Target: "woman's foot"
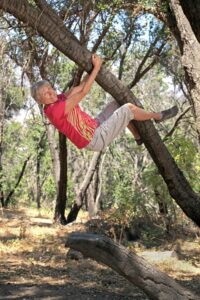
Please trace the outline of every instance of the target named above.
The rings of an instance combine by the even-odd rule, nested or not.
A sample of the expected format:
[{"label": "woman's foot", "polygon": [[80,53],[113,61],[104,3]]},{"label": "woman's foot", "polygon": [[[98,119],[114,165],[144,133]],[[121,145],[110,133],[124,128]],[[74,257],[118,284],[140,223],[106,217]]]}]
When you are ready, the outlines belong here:
[{"label": "woman's foot", "polygon": [[161,118],[159,120],[155,120],[156,123],[159,123],[171,118],[177,115],[178,111],[178,107],[176,106],[174,106],[169,109],[162,111],[161,111],[160,115],[161,113]]}]

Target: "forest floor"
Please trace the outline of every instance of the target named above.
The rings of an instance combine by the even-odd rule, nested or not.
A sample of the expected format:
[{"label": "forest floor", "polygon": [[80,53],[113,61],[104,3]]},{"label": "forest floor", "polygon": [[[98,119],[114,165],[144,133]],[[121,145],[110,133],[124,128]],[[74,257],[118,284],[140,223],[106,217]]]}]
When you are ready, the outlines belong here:
[{"label": "forest floor", "polygon": [[[0,300],[15,299],[52,299],[88,300],[92,299],[103,300],[109,299],[111,300],[148,299],[140,290],[109,268],[90,259],[81,258],[77,260],[70,258],[67,254],[69,249],[65,247],[66,236],[70,233],[76,231],[86,231],[86,225],[88,220],[79,219],[71,225],[63,226],[53,224],[51,219],[47,217],[39,215],[37,211],[32,209],[8,210],[0,211]],[[137,254],[142,255],[150,262],[161,270],[198,295],[200,295],[200,237],[198,229],[194,234],[184,235],[177,234],[177,236],[170,240],[163,239],[159,245],[146,248],[141,241],[132,244]],[[172,256],[161,255],[170,252],[178,244],[178,255]]]}]

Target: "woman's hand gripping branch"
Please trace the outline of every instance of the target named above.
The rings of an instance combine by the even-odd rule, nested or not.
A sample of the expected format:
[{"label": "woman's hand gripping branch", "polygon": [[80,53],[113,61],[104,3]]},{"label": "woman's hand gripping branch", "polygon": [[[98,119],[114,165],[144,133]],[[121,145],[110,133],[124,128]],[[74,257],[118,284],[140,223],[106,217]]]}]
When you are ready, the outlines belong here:
[{"label": "woman's hand gripping branch", "polygon": [[69,95],[66,101],[65,111],[65,115],[67,114],[81,101],[89,92],[93,83],[94,83],[96,77],[100,69],[102,64],[102,60],[101,59],[98,55],[94,54],[92,56],[92,63],[94,67],[91,73],[87,78],[85,81],[84,85],[80,84],[79,88],[76,87],[77,91],[78,91],[77,93],[73,93],[73,89],[71,95],[69,93]]}]

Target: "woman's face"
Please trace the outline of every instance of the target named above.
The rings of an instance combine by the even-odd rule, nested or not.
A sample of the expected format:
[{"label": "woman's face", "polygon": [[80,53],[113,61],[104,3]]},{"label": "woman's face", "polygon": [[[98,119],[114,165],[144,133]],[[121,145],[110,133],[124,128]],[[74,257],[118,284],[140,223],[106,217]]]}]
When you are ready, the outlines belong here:
[{"label": "woman's face", "polygon": [[42,86],[38,91],[39,99],[42,105],[43,104],[49,104],[53,103],[57,101],[57,96],[56,91],[51,87],[52,86],[47,84],[47,85]]}]

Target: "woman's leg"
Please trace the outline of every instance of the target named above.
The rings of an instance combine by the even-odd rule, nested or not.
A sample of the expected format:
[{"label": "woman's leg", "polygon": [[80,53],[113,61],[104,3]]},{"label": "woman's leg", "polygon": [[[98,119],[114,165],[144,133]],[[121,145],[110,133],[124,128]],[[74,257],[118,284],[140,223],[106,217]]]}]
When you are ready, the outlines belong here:
[{"label": "woman's leg", "polygon": [[141,143],[137,141],[141,141],[141,138],[139,133],[135,126],[134,127],[133,123],[130,122],[127,127],[134,137],[137,143],[141,144],[142,142]]},{"label": "woman's leg", "polygon": [[[169,109],[162,111],[158,113],[152,112],[148,112],[138,107],[131,103],[128,104],[128,105],[134,116],[134,119],[138,121],[143,121],[151,119],[153,119],[158,123],[170,118],[176,115],[178,111],[177,105]],[[143,142],[139,134],[139,133],[133,124],[130,122],[127,127],[133,135],[138,145],[144,144],[143,143]]]},{"label": "woman's leg", "polygon": [[[161,116],[161,114],[160,113],[148,112],[138,107],[131,103],[129,103],[128,106],[129,108],[132,112],[135,120],[139,121],[143,121],[151,119],[160,120]],[[138,145],[142,145],[143,143],[143,142],[138,131],[134,125],[130,122],[127,127],[134,137]]]},{"label": "woman's leg", "polygon": [[162,118],[162,114],[160,113],[150,112],[146,111],[143,109],[131,103],[128,103],[128,106],[131,111],[132,111],[134,120],[139,121],[143,121],[152,119],[156,120],[160,120]]},{"label": "woman's leg", "polygon": [[114,111],[108,119],[101,123],[99,127],[96,128],[94,136],[91,142],[85,147],[88,149],[94,151],[101,151],[103,150],[125,129],[133,118],[133,115],[131,110],[129,109],[128,104],[125,104]]},{"label": "woman's leg", "polygon": [[128,103],[128,106],[130,110],[131,110],[133,114],[133,118],[137,121],[144,121],[148,120],[153,119],[158,123],[166,120],[173,117],[178,113],[178,109],[177,106],[174,106],[166,110],[162,111],[158,113],[145,111],[145,110],[131,103]]},{"label": "woman's leg", "polygon": [[126,104],[117,109],[118,105],[115,101],[115,103],[110,103],[106,108],[97,118],[100,125],[95,131],[94,139],[90,143],[87,148],[94,151],[99,151],[104,150],[106,146],[110,144],[114,138],[120,134],[127,126],[135,138],[138,145],[142,144],[141,138],[136,128],[130,122],[131,120],[142,121],[153,119],[157,122],[161,122],[176,115],[178,111],[176,106],[172,108],[158,113],[145,111],[145,110],[138,107],[131,103]]},{"label": "woman's leg", "polygon": [[[109,118],[114,112],[115,111],[121,106],[114,100],[105,106],[105,107],[102,111],[96,118],[97,121],[101,124]],[[134,137],[138,145],[142,144],[140,135],[135,126],[131,123],[129,123],[127,127]]]}]

